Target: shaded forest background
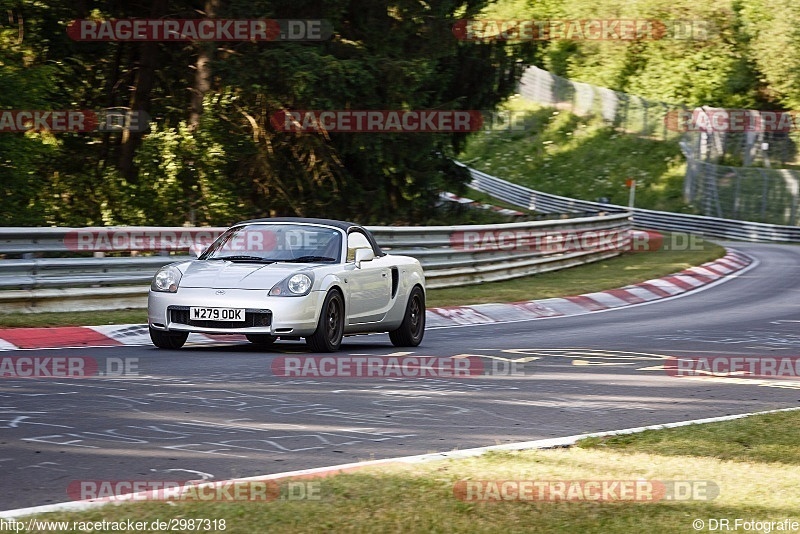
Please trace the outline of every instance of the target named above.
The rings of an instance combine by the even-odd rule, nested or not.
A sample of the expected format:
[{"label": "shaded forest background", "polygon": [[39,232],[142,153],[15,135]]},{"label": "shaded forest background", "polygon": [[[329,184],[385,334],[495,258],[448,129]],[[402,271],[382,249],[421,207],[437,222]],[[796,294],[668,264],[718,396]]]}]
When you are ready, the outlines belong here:
[{"label": "shaded forest background", "polygon": [[[494,109],[512,93],[524,67],[533,63],[565,76],[666,102],[763,109],[798,109],[800,101],[800,6],[789,1],[743,0],[710,2],[643,0],[634,4],[612,0],[445,0],[380,2],[373,0],[262,0],[0,1],[0,109],[100,109],[121,107],[145,111],[153,120],[144,133],[0,134],[0,226],[139,224],[143,225],[226,224],[249,217],[276,215],[320,216],[353,219],[369,224],[414,223],[431,216],[440,190],[461,191],[467,177],[453,162],[468,140],[465,134],[278,133],[269,124],[270,115],[282,109]],[[334,37],[325,42],[211,43],[73,42],[65,29],[76,18],[323,18],[332,22]],[[458,19],[490,18],[622,18],[701,19],[714,23],[710,39],[612,42],[461,42],[453,36],[452,26]]]}]

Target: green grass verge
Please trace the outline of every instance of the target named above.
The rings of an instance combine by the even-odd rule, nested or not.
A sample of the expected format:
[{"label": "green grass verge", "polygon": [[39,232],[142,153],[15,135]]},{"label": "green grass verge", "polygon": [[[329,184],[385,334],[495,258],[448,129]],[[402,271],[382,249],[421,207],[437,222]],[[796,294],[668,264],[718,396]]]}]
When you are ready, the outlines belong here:
[{"label": "green grass verge", "polygon": [[580,441],[578,446],[588,449],[622,451],[633,453],[659,454],[665,456],[701,456],[745,462],[783,463],[800,466],[800,449],[797,438],[800,433],[800,412],[781,412],[740,420],[736,420],[705,425],[684,427],[603,438],[592,438]]},{"label": "green grass verge", "polygon": [[505,109],[523,113],[529,128],[525,131],[489,130],[470,137],[466,148],[459,157],[463,163],[503,179],[545,192],[575,198],[594,201],[606,196],[612,203],[628,205],[628,189],[624,186],[627,179],[637,179],[636,207],[676,212],[694,212],[694,207],[684,204],[682,189],[686,166],[677,139],[665,141],[640,137],[615,130],[597,116],[580,117],[567,111],[558,111],[514,97],[505,104]]},{"label": "green grass verge", "polygon": [[[641,532],[678,533],[693,532],[693,520],[704,519],[707,533],[710,518],[768,521],[800,520],[800,495],[796,490],[800,482],[800,458],[790,447],[800,428],[800,413],[792,412],[607,439],[597,444],[562,449],[491,453],[472,459],[375,466],[353,474],[339,475],[314,481],[319,492],[319,500],[279,500],[267,503],[145,503],[111,506],[87,512],[47,514],[40,519],[68,521],[121,521],[130,518],[140,521],[192,518],[225,519],[227,534],[259,532],[373,532],[448,533],[452,532],[637,533]],[[648,502],[465,502],[454,497],[454,484],[463,480],[483,481],[494,480],[578,481],[599,480],[698,481],[718,487],[720,492],[712,499]],[[756,435],[763,448],[786,453],[775,457],[746,453],[730,455],[729,442],[752,441]]]},{"label": "green grass verge", "polygon": [[124,309],[122,310],[90,311],[82,312],[51,312],[20,314],[6,313],[0,314],[0,327],[10,328],[33,327],[71,326],[117,324],[147,324],[147,309]]},{"label": "green grass verge", "polygon": [[[542,274],[505,281],[460,287],[428,290],[427,307],[451,306],[494,302],[512,302],[572,295],[615,288],[663,276],[722,257],[726,251],[722,246],[703,241],[698,250],[675,251],[663,250],[624,255],[600,262]],[[22,314],[0,314],[0,327],[33,327],[117,324],[143,324],[147,322],[146,310],[140,309],[87,312]]]}]

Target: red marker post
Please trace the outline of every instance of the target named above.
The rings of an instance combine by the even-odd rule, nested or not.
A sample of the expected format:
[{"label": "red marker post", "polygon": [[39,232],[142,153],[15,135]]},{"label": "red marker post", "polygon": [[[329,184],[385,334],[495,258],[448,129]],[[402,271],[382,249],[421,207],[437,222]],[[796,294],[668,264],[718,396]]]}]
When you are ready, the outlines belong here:
[{"label": "red marker post", "polygon": [[625,183],[629,190],[629,207],[633,209],[635,202],[636,180],[632,179],[627,179]]}]

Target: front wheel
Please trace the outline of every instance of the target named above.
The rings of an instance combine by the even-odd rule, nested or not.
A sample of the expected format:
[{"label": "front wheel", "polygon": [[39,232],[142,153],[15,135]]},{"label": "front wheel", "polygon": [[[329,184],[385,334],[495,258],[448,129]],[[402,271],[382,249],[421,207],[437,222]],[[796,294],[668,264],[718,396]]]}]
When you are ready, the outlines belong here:
[{"label": "front wheel", "polygon": [[317,352],[334,352],[339,349],[343,337],[344,323],[344,305],[343,298],[340,292],[336,290],[332,290],[327,295],[323,303],[317,327],[314,333],[310,336],[306,337],[307,344],[312,351]]},{"label": "front wheel", "polygon": [[390,339],[394,346],[401,347],[415,347],[419,345],[423,339],[425,326],[425,297],[423,291],[419,286],[415,286],[412,290],[408,301],[403,321],[398,329],[389,332]]},{"label": "front wheel", "polygon": [[167,332],[154,329],[149,326],[149,332],[152,343],[157,347],[163,349],[170,349],[174,350],[179,349],[185,344],[189,334],[188,332]]}]

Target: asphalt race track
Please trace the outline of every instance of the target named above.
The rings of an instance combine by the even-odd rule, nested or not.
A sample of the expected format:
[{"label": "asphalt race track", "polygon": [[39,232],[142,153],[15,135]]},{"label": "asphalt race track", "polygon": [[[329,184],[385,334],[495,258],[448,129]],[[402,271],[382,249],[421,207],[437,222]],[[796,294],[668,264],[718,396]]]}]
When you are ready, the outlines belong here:
[{"label": "asphalt race track", "polygon": [[[126,347],[3,352],[0,356],[86,356],[98,360],[101,369],[124,360],[138,366],[138,375],[73,379],[4,379],[0,381],[0,455],[2,510],[67,501],[70,482],[85,480],[188,480],[204,478],[225,479],[373,459],[473,447],[780,408],[800,406],[800,380],[704,379],[670,377],[662,365],[667,356],[800,356],[800,247],[737,243],[730,246],[758,258],[760,265],[731,280],[685,297],[580,316],[481,326],[430,329],[414,356],[479,355],[489,363],[528,357],[524,376],[486,376],[465,378],[286,378],[273,375],[270,362],[285,355],[308,355],[304,344],[288,342],[264,350],[251,345],[188,346],[180,351],[164,351],[149,347]],[[348,338],[338,356],[398,354],[385,335]]]}]

